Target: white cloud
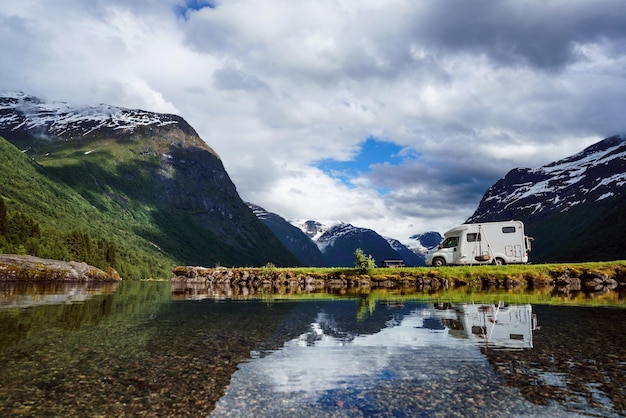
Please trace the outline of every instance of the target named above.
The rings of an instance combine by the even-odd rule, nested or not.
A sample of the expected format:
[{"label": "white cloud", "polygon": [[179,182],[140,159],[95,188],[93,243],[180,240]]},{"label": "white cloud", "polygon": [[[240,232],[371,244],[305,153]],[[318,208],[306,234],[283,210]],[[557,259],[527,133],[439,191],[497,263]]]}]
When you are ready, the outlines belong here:
[{"label": "white cloud", "polygon": [[[0,68],[0,89],[19,90],[45,98],[81,103],[102,103],[182,115],[219,154],[243,198],[288,218],[340,219],[403,240],[414,233],[432,229],[443,230],[470,217],[487,187],[517,166],[534,167],[570,155],[607,136],[625,131],[626,93],[626,10],[621,0],[604,0],[561,3],[471,0],[463,8],[452,2],[365,1],[353,2],[338,0],[253,2],[248,0],[214,1],[215,6],[179,13],[184,1],[60,1],[26,0],[5,5],[0,13],[0,46],[4,52]],[[375,165],[349,187],[314,167],[320,159],[346,160],[357,154],[357,145],[370,135],[414,150],[420,157],[395,166]],[[376,187],[391,190],[385,195],[376,194]]]}]

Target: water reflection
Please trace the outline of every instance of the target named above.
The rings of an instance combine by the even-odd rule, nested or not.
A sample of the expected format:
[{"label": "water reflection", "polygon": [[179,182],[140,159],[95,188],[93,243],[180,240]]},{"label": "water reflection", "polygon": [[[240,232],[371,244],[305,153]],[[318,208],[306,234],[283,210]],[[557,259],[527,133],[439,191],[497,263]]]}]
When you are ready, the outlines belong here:
[{"label": "water reflection", "polygon": [[[560,317],[559,333],[550,335],[555,322],[547,320],[547,329],[539,329],[532,305],[407,303],[394,305],[380,304],[372,316],[360,321],[345,316],[345,302],[327,302],[322,304],[305,332],[285,343],[279,350],[267,352],[251,351],[251,360],[240,365],[223,397],[218,402],[212,416],[503,416],[622,416],[624,410],[624,351],[622,333],[617,337],[618,343],[607,352],[591,353],[579,336],[560,339],[556,348],[554,339],[567,334],[579,335],[580,327],[576,324],[588,322],[576,314],[564,321],[559,307],[541,307],[542,317]],[[622,310],[604,310],[599,314],[612,319],[625,318]],[[538,335],[538,345],[533,344],[533,335]],[[592,344],[601,348],[601,341],[595,340]],[[596,310],[583,310],[584,316]],[[624,330],[623,320],[617,327]],[[604,319],[595,324],[601,328]]]},{"label": "water reflection", "polygon": [[532,312],[531,304],[517,305],[510,305],[500,302],[495,304],[485,304],[463,303],[453,304],[449,303],[439,304],[434,304],[435,315],[448,330],[451,335],[467,338],[474,342],[487,346],[514,349],[533,348],[533,333],[537,328],[537,318]]},{"label": "water reflection", "polygon": [[515,306],[471,304],[438,305],[413,303],[398,305],[383,304],[372,316],[359,323],[345,316],[345,307],[336,302],[324,304],[307,331],[287,342],[280,350],[267,353],[251,352],[252,360],[239,366],[224,396],[218,403],[212,416],[470,416],[508,416],[512,414],[553,415],[562,412],[559,408],[538,406],[526,401],[514,388],[508,388],[497,378],[479,347],[487,342],[489,347],[532,348],[532,333],[535,322],[530,305]]},{"label": "water reflection", "polygon": [[622,309],[539,305],[532,308],[539,319],[541,330],[535,333],[534,350],[514,352],[503,352],[496,350],[481,349],[498,376],[503,377],[508,385],[517,387],[526,399],[540,405],[559,403],[566,406],[571,411],[594,416],[626,416],[626,312]]},{"label": "water reflection", "polygon": [[[318,299],[288,300],[279,297],[239,300],[220,297],[180,300],[167,283],[120,283],[112,294],[103,288],[99,294],[74,304],[76,291],[71,289],[59,305],[47,303],[12,309],[0,309],[0,415],[5,416],[212,416],[425,416],[624,416],[626,412],[626,314],[624,309],[503,303],[488,295],[472,295],[489,303],[444,303],[425,294],[387,298],[368,295],[341,297],[314,295]],[[6,287],[0,297],[17,297],[18,290]]]},{"label": "water reflection", "polygon": [[46,281],[42,282],[0,282],[0,308],[23,308],[49,304],[57,304],[83,302],[96,296],[101,295],[108,295],[115,292],[119,284],[118,282],[63,282]]}]

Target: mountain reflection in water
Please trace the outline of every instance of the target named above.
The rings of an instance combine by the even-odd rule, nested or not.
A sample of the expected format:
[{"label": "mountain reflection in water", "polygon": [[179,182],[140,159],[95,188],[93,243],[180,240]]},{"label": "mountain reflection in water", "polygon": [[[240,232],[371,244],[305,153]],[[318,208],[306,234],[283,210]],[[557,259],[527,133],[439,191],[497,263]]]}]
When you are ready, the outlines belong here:
[{"label": "mountain reflection in water", "polygon": [[372,333],[357,333],[341,314],[340,303],[327,303],[320,311],[308,331],[285,343],[282,349],[268,353],[251,353],[252,360],[239,366],[224,396],[218,402],[212,416],[508,416],[516,415],[537,416],[570,414],[560,407],[536,405],[524,399],[520,392],[495,374],[480,347],[490,349],[505,348],[518,350],[532,347],[532,334],[537,323],[530,305],[476,304],[408,304],[394,308],[380,330]]},{"label": "mountain reflection in water", "polygon": [[444,303],[423,293],[385,301],[378,294],[345,296],[310,295],[311,299],[287,300],[277,296],[244,299],[183,297],[165,282],[124,282],[114,289],[68,290],[67,295],[55,287],[47,299],[40,288],[29,288],[23,296],[16,287],[1,288],[1,300],[27,300],[27,304],[0,310],[0,416],[205,416],[224,417],[397,416],[416,417],[595,416],[626,416],[626,309],[501,303],[492,295],[472,295],[489,303]]},{"label": "mountain reflection in water", "polygon": [[[626,349],[624,343],[624,310],[618,309],[523,305],[409,303],[386,310],[384,306],[377,306],[373,316],[362,321],[350,320],[344,315],[344,302],[329,302],[321,306],[308,331],[287,342],[278,351],[251,353],[252,360],[240,365],[223,397],[218,402],[212,417],[241,416],[476,416],[498,417],[519,416],[622,416],[626,412],[625,403]],[[380,323],[380,312],[386,313],[388,318],[378,331],[373,323]]]}]

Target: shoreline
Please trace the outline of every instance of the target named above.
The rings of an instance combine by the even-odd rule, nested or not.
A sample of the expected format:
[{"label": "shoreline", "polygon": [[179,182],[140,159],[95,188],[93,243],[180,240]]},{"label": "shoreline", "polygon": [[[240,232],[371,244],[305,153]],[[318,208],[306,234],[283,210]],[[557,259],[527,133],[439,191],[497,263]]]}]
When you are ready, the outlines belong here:
[{"label": "shoreline", "polygon": [[182,290],[186,287],[195,288],[206,286],[235,286],[253,289],[294,288],[308,291],[323,289],[353,289],[357,290],[380,289],[393,289],[442,290],[467,288],[474,290],[536,290],[552,288],[563,291],[581,291],[596,292],[626,288],[626,261],[617,262],[570,264],[486,266],[431,268],[427,267],[376,269],[364,274],[349,268],[326,268],[322,269],[265,267],[257,268],[210,268],[195,266],[177,266],[172,271],[176,276],[170,280],[172,285]]}]

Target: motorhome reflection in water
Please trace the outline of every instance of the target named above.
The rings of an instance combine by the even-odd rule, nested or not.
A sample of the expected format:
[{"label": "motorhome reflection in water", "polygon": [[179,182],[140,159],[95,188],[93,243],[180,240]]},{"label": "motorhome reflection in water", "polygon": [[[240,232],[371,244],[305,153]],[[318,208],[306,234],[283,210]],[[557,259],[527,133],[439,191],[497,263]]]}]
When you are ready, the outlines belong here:
[{"label": "motorhome reflection in water", "polygon": [[463,303],[439,304],[434,305],[435,317],[440,318],[444,326],[448,327],[449,334],[461,338],[467,338],[473,342],[483,344],[487,346],[511,349],[533,348],[533,333],[537,328],[537,317],[532,312],[531,304],[519,305],[508,305],[500,302],[496,304],[467,304]]},{"label": "motorhome reflection in water", "polygon": [[502,222],[492,222],[469,224],[464,224],[447,231],[441,244],[426,254],[425,260],[427,265],[438,267],[448,265],[495,264],[499,265],[513,263],[527,263],[531,245],[532,238],[525,235],[524,224],[520,221],[506,221]]}]

